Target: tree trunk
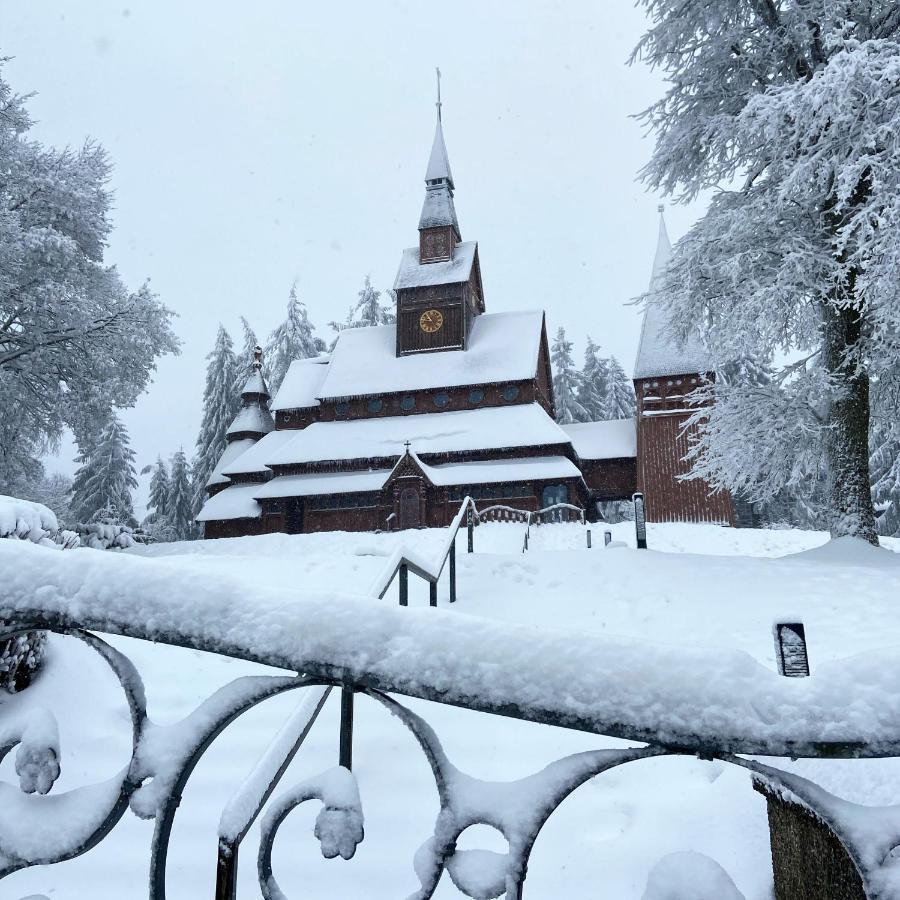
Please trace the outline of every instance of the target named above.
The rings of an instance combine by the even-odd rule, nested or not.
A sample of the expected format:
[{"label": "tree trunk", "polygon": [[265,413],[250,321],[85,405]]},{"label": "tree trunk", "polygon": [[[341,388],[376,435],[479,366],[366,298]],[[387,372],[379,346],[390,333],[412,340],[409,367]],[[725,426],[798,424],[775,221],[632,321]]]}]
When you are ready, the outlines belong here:
[{"label": "tree trunk", "polygon": [[859,355],[856,351],[861,335],[862,319],[857,309],[848,303],[843,309],[828,308],[825,313],[823,363],[833,379],[836,394],[830,405],[828,427],[825,436],[825,448],[828,467],[830,530],[832,538],[851,536],[861,538],[878,547],[878,541],[870,483],[869,452],[870,387],[868,374],[856,363]]}]

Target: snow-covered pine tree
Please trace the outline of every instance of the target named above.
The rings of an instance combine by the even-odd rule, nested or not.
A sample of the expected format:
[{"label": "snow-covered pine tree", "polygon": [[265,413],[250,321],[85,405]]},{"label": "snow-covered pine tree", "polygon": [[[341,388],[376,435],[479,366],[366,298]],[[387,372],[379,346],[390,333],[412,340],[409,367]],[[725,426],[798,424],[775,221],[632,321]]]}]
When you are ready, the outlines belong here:
[{"label": "snow-covered pine tree", "polygon": [[605,403],[605,414],[602,418],[611,419],[618,419],[633,418],[635,414],[635,397],[632,383],[627,377],[616,357],[612,355],[607,361],[607,393]]},{"label": "snow-covered pine tree", "polygon": [[872,450],[870,459],[873,499],[876,512],[876,523],[880,534],[887,536],[900,536],[900,436],[895,422],[876,421],[872,429],[871,444]]},{"label": "snow-covered pine tree", "polygon": [[[245,317],[240,316],[243,333],[243,341],[241,349],[236,358],[235,382],[234,387],[234,396],[238,398],[238,408],[240,405],[240,396],[248,374],[253,366],[255,358],[255,349],[259,343],[256,334]],[[265,363],[263,369],[264,378],[268,379]]]},{"label": "snow-covered pine tree", "polygon": [[580,378],[572,357],[572,342],[567,340],[564,328],[560,325],[551,349],[551,360],[553,371],[553,388],[557,421],[562,424],[590,421],[590,415],[577,398]]},{"label": "snow-covered pine tree", "polygon": [[265,357],[269,370],[268,382],[272,396],[276,393],[291,363],[298,359],[314,357],[325,350],[325,345],[321,340],[315,337],[314,328],[309,319],[305,303],[297,296],[296,281],[290,289],[286,320],[271,333],[265,348]]},{"label": "snow-covered pine tree", "polygon": [[225,328],[220,324],[213,349],[206,357],[208,361],[203,398],[203,409],[200,429],[196,443],[196,453],[192,468],[196,490],[193,500],[195,513],[199,510],[206,498],[205,485],[226,446],[226,432],[241,406],[240,388],[234,389],[239,380],[237,360],[234,353],[232,340]]},{"label": "snow-covered pine tree", "polygon": [[173,531],[176,540],[190,540],[195,538],[197,531],[194,523],[192,473],[183,449],[179,449],[172,457],[170,463],[170,492],[168,502],[168,519]]},{"label": "snow-covered pine tree", "polygon": [[114,414],[95,438],[82,447],[76,460],[79,465],[73,480],[70,507],[73,518],[80,523],[93,522],[102,512],[105,517],[114,516],[117,521],[130,527],[136,526],[133,507],[132,492],[137,486],[134,462],[135,455],[129,444],[128,431]]},{"label": "snow-covered pine tree", "polygon": [[147,504],[147,515],[144,520],[144,524],[165,523],[169,517],[169,507],[171,491],[171,485],[168,468],[160,455],[155,463],[145,469],[152,472],[149,489],[149,496]]},{"label": "snow-covered pine tree", "polygon": [[[868,458],[870,381],[900,353],[900,331],[894,326],[900,314],[900,164],[900,93],[896,89],[900,26],[896,3],[885,0],[785,0],[753,3],[698,0],[642,0],[653,23],[633,54],[663,71],[670,88],[643,116],[656,134],[655,151],[642,176],[649,187],[690,201],[711,185],[729,185],[714,195],[707,212],[682,241],[654,292],[682,336],[702,322],[708,349],[720,360],[748,355],[770,364],[776,351],[788,357],[769,389],[709,386],[709,396],[732,407],[723,417],[714,412],[702,430],[692,473],[718,488],[749,488],[760,498],[773,496],[786,485],[798,483],[820,464],[809,447],[824,457],[828,471],[830,529],[833,536],[852,535],[877,543]],[[749,453],[735,451],[735,428]]]},{"label": "snow-covered pine tree", "polygon": [[363,287],[358,294],[358,299],[351,312],[348,324],[352,327],[367,327],[393,323],[395,319],[392,304],[383,304],[381,300],[381,292],[374,289],[371,283],[370,278],[367,274]]},{"label": "snow-covered pine tree", "polygon": [[102,259],[111,232],[109,176],[110,164],[103,148],[89,140],[78,149],[53,150],[29,136],[32,123],[26,108],[27,97],[15,94],[3,77],[0,63],[0,207],[2,214],[0,245],[0,477],[3,490],[16,489],[15,481],[40,477],[38,456],[57,443],[64,427],[96,419],[91,410],[101,396],[104,419],[113,407],[128,408],[145,389],[159,354],[177,352],[178,343],[170,328],[171,315],[146,286],[130,293],[115,268]]},{"label": "snow-covered pine tree", "polygon": [[606,402],[608,391],[608,361],[600,356],[600,348],[588,335],[584,356],[584,360],[577,386],[576,397],[580,405],[585,409],[589,421],[599,421],[609,418],[606,413]]}]

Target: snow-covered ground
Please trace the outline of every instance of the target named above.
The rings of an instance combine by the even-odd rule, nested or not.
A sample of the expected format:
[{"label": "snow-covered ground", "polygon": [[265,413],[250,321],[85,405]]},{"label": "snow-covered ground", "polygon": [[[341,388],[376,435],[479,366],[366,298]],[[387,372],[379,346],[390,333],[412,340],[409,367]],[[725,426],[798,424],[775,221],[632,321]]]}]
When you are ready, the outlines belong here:
[{"label": "snow-covered ground", "polygon": [[[635,551],[630,523],[612,526],[614,540],[631,545],[603,549],[603,528],[594,526],[590,552],[581,525],[553,525],[533,529],[529,553],[521,554],[523,525],[483,525],[475,533],[476,554],[464,554],[464,532],[459,541],[459,611],[487,618],[642,639],[652,645],[689,646],[701,651],[740,650],[774,672],[773,622],[801,620],[806,626],[813,680],[817,666],[900,645],[900,620],[894,607],[900,592],[900,559],[876,551],[826,544],[826,535],[795,531],[742,531],[706,526],[649,526],[650,551]],[[744,770],[688,758],[669,758],[636,762],[598,777],[577,791],[551,818],[537,841],[529,869],[527,896],[640,900],[655,866],[670,853],[700,853],[716,859],[748,900],[770,900],[771,882],[765,808]],[[292,814],[280,832],[274,855],[276,876],[289,897],[395,898],[409,895],[418,885],[411,863],[415,850],[431,833],[438,803],[430,771],[411,734],[381,707],[361,697],[357,703],[354,761],[365,815],[365,838],[352,862],[322,860],[311,833],[317,809],[310,803]],[[403,535],[333,534],[261,537],[136,548],[167,572],[235,579],[252,605],[254,592],[270,586],[366,594],[402,538],[427,555],[442,545],[446,532],[426,531]],[[27,700],[52,707],[60,720],[63,774],[57,790],[112,776],[128,759],[129,723],[116,683],[100,661],[78,641],[55,637],[47,674],[28,693],[0,701],[10,711]],[[302,697],[297,692],[267,701],[225,731],[193,774],[177,817],[170,852],[168,896],[175,900],[213,895],[217,821],[229,796]],[[492,780],[518,779],[571,752],[624,745],[619,741],[411,700],[405,702],[435,727],[451,760],[469,774]],[[17,873],[0,884],[0,898],[14,900],[40,891],[55,900],[145,897],[151,825],[128,814],[110,837],[84,857],[57,866]],[[177,721],[222,684],[239,675],[266,671],[262,667],[193,651],[112,638],[135,661],[147,684],[151,717],[162,723]],[[875,804],[900,803],[900,762],[888,761],[775,762],[852,801]],[[284,787],[334,766],[337,760],[338,695],[334,692],[284,779]],[[260,896],[255,881],[256,828],[244,842],[240,897]],[[654,887],[687,870],[719,871],[693,856],[681,855],[657,868]],[[505,843],[495,831],[479,825],[463,835],[461,846],[502,850]],[[411,606],[427,606],[427,585],[411,577]],[[446,876],[436,897],[459,896]],[[5,760],[0,775],[13,782],[12,760]],[[440,604],[447,607],[447,578],[441,581]],[[895,552],[900,542],[884,541]]]}]

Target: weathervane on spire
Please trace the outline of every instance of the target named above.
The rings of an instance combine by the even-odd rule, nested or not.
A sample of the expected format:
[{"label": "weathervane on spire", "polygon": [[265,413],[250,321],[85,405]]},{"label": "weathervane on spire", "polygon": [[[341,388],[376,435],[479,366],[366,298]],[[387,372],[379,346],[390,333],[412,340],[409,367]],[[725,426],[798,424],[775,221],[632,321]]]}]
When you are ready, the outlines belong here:
[{"label": "weathervane on spire", "polygon": [[662,202],[658,206],[658,213],[663,214],[665,210],[665,206]]},{"label": "weathervane on spire", "polygon": [[437,100],[436,104],[438,121],[441,121],[441,109],[442,105],[441,98],[440,85],[441,73],[439,67],[436,67],[437,95]]}]

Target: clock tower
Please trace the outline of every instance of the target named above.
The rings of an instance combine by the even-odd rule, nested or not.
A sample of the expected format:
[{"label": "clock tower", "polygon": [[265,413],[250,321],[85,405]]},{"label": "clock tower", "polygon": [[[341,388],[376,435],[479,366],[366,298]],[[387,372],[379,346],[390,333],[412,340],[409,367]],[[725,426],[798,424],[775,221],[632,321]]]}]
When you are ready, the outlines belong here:
[{"label": "clock tower", "polygon": [[465,350],[474,318],[485,310],[477,243],[462,241],[454,203],[454,185],[442,129],[439,71],[436,130],[425,176],[426,192],[420,217],[418,246],[404,250],[394,286],[397,306],[397,350],[397,356],[444,350]]}]

